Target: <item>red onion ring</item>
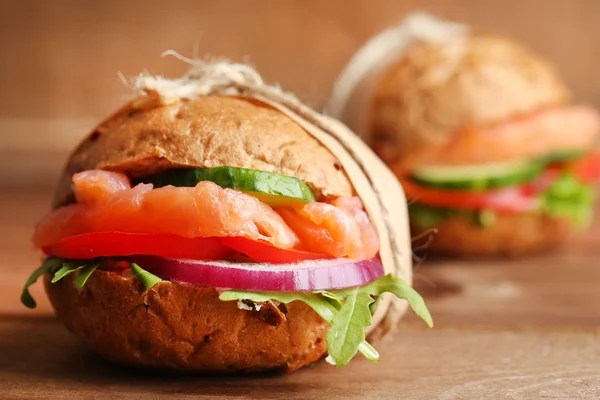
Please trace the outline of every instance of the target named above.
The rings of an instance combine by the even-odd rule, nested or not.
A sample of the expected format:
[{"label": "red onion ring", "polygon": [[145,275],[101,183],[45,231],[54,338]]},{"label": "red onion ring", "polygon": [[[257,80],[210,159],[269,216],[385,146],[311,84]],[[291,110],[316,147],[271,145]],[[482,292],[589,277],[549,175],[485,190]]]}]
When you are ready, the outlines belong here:
[{"label": "red onion ring", "polygon": [[282,264],[254,263],[219,261],[203,261],[161,258],[161,257],[140,255],[129,257],[128,260],[137,264],[146,270],[164,279],[212,287],[259,291],[308,291],[338,289],[364,285],[384,275],[384,269],[378,257],[359,261],[342,258],[321,260],[310,260],[296,263]]}]

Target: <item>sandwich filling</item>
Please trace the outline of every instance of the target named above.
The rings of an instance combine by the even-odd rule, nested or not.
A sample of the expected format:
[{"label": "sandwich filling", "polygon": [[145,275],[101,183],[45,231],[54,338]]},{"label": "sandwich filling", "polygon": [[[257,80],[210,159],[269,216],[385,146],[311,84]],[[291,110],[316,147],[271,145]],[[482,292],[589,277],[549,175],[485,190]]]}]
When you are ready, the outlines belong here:
[{"label": "sandwich filling", "polygon": [[[434,228],[446,219],[457,216],[471,220],[473,224],[483,227],[492,226],[498,215],[526,213],[546,214],[554,218],[566,218],[578,227],[586,227],[591,220],[594,200],[594,185],[600,177],[600,154],[592,149],[600,126],[597,114],[592,110],[576,106],[554,110],[550,110],[487,128],[463,130],[453,142],[441,150],[436,158],[439,164],[419,167],[401,181],[407,197],[414,202],[409,206],[411,224],[420,230]],[[461,163],[460,159],[475,160],[472,164]]]},{"label": "sandwich filling", "polygon": [[53,274],[52,283],[76,272],[75,286],[82,287],[97,268],[136,276],[147,290],[162,281],[175,281],[218,288],[220,300],[237,301],[241,309],[261,307],[262,303],[273,301],[284,303],[298,300],[306,303],[331,325],[327,338],[331,363],[342,367],[359,351],[371,360],[378,360],[378,353],[365,340],[364,328],[370,324],[377,298],[386,291],[407,300],[415,312],[431,326],[431,318],[421,297],[402,279],[384,273],[378,254],[380,244],[377,234],[357,197],[342,197],[317,201],[310,187],[296,178],[260,171],[230,167],[203,169],[174,169],[133,183],[124,173],[90,169],[73,175],[73,191],[77,202],[54,209],[37,224],[32,242],[48,256],[42,266],[31,276],[23,292],[22,302],[32,308],[35,304],[27,289],[44,273]]}]

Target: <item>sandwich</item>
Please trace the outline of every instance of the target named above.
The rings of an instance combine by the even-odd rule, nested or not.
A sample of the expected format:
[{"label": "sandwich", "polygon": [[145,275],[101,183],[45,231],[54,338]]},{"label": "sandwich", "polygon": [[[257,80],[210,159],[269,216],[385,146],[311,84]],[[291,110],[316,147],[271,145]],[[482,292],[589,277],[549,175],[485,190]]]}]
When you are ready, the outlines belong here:
[{"label": "sandwich", "polygon": [[[430,325],[432,320],[422,299],[400,275],[389,272],[382,249],[390,248],[389,238],[375,226],[342,162],[306,129],[266,99],[221,88],[242,83],[212,76],[236,65],[204,64],[180,80],[150,79],[145,82],[161,82],[161,90],[143,87],[142,93],[96,127],[71,154],[55,193],[52,210],[37,223],[32,241],[44,254],[43,262],[27,282],[21,298],[26,307],[36,307],[27,289],[40,278],[59,319],[87,346],[107,359],[130,366],[212,373],[247,372],[274,370],[293,371],[325,357],[332,365],[344,366],[359,352],[373,362],[380,357],[365,337],[386,298],[407,303]],[[206,90],[206,80],[215,78],[216,83]]]},{"label": "sandwich", "polygon": [[568,235],[589,225],[593,213],[594,185],[600,174],[600,158],[596,147],[600,123],[598,112],[590,106],[572,103],[569,91],[553,66],[541,56],[511,39],[474,30],[466,26],[416,14],[369,45],[371,55],[375,47],[386,50],[385,57],[369,76],[368,85],[352,94],[363,98],[358,112],[348,99],[337,103],[338,116],[344,119],[362,112],[361,126],[353,126],[399,178],[410,202],[409,209],[412,235],[422,237],[428,232],[433,232],[427,250],[434,253],[461,256],[516,255],[551,248],[564,241]]}]

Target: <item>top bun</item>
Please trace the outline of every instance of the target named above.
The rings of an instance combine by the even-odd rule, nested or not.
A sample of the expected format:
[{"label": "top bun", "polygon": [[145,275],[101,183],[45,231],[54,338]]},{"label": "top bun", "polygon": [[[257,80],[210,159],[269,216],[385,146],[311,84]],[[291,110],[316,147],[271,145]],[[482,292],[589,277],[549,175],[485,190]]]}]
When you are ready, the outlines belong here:
[{"label": "top bun", "polygon": [[228,96],[205,96],[190,100],[175,100],[163,105],[158,97],[149,95],[135,99],[95,128],[76,149],[68,161],[54,198],[54,207],[73,201],[71,181],[73,173],[93,169],[104,169],[124,172],[132,178],[140,178],[172,167],[204,167],[229,166],[261,170],[296,177],[308,184],[319,200],[329,197],[353,195],[353,189],[338,160],[324,147],[297,124],[280,112],[254,99]]},{"label": "top bun", "polygon": [[366,139],[389,165],[404,162],[408,154],[418,155],[420,150],[447,145],[464,127],[476,127],[504,121],[517,116],[569,102],[570,94],[552,65],[536,54],[509,39],[479,34],[472,34],[449,39],[440,43],[418,42],[411,46],[403,57],[386,72],[373,90],[367,118]]}]

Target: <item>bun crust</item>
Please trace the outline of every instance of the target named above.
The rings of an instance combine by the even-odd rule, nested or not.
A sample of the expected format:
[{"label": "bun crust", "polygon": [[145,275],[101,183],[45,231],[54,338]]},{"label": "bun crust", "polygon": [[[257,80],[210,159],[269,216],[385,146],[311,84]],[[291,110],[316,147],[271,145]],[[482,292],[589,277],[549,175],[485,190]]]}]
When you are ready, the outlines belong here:
[{"label": "bun crust", "polygon": [[285,115],[253,99],[224,96],[207,96],[192,100],[182,100],[160,105],[155,97],[145,96],[133,101],[96,127],[78,147],[68,161],[54,198],[54,207],[72,201],[71,178],[74,173],[91,169],[103,169],[123,171],[134,179],[174,167],[202,167],[231,166],[255,169],[296,177],[310,185],[319,200],[331,196],[352,196],[352,187],[337,159],[315,139]]},{"label": "bun crust", "polygon": [[122,364],[140,367],[222,373],[273,370],[292,371],[312,363],[326,354],[325,338],[329,326],[320,316],[302,302],[293,302],[286,305],[285,320],[278,326],[269,325],[251,312],[238,309],[236,301],[220,302],[216,289],[182,283],[162,282],[146,292],[137,278],[122,276],[119,272],[96,270],[81,290],[74,287],[74,273],[53,284],[49,283],[52,276],[45,275],[45,288],[60,320],[85,344],[102,356]]},{"label": "bun crust", "polygon": [[[554,218],[547,215],[521,214],[514,215],[498,215],[495,223],[491,227],[482,228],[475,225],[467,219],[459,216],[449,218],[440,223],[432,241],[425,251],[437,254],[456,256],[495,256],[499,255],[516,256],[545,250],[556,246],[565,240],[572,230],[571,224],[568,220]],[[414,236],[424,231],[413,225],[412,230]]]},{"label": "bun crust", "polygon": [[463,128],[478,127],[504,121],[521,115],[567,103],[570,95],[553,66],[541,57],[509,39],[478,34],[474,34],[438,44],[422,43],[413,45],[402,59],[384,75],[374,89],[368,112],[366,134],[366,140],[388,164],[419,162],[424,155],[420,153],[449,144]]}]

